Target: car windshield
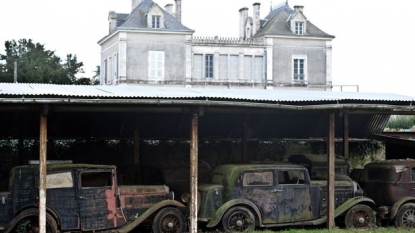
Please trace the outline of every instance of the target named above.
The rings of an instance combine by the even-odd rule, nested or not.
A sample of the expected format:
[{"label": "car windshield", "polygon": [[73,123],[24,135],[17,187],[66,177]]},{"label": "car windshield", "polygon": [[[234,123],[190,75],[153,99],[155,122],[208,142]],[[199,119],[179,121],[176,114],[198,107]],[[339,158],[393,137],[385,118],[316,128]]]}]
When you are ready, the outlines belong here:
[{"label": "car windshield", "polygon": [[[183,169],[166,170],[164,171],[166,183],[183,182],[189,182],[190,180],[190,170],[185,168],[181,168]],[[208,183],[209,181],[209,172],[208,170],[203,168],[199,168],[198,173],[198,182],[201,183]]]}]

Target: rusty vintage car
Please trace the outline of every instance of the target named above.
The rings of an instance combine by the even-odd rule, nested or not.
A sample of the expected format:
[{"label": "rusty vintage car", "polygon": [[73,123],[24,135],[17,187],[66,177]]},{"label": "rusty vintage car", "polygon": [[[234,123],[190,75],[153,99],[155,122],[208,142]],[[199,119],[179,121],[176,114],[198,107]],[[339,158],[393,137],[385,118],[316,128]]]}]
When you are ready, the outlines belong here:
[{"label": "rusty vintage car", "polygon": [[[162,185],[142,186],[121,186],[117,185],[116,167],[111,165],[98,165],[63,163],[47,164],[46,204],[47,210],[46,217],[47,231],[51,233],[69,231],[97,231],[128,232],[139,226],[150,226],[154,232],[173,232],[180,233],[186,230],[186,225],[185,217],[182,211],[185,206],[179,202],[172,199],[174,195],[167,186]],[[39,202],[39,164],[29,164],[13,168],[10,173],[9,192],[0,192],[0,227],[5,233],[12,232],[36,232],[39,226],[38,222],[39,214],[38,208]]]},{"label": "rusty vintage car", "polygon": [[365,165],[360,177],[359,181],[366,195],[374,200],[376,204],[378,216],[381,223],[386,224],[392,223],[398,227],[415,228],[415,159],[401,159],[399,160],[391,160],[377,161]]},{"label": "rusty vintage car", "polygon": [[[265,164],[233,164],[221,165],[215,168],[212,173],[212,183],[200,185],[198,189],[200,203],[198,203],[198,221],[207,223],[206,227],[216,227],[221,225],[228,232],[241,232],[250,231],[257,227],[272,227],[302,225],[317,225],[326,223],[327,203],[326,182],[321,180],[317,181],[310,180],[308,170],[303,166],[286,163],[267,163]],[[372,208],[374,202],[369,198],[361,196],[362,192],[357,189],[358,185],[352,180],[336,182],[335,193],[336,197],[335,206],[335,214],[336,220],[341,220],[346,227],[353,228],[369,227],[374,224],[375,214]]]}]

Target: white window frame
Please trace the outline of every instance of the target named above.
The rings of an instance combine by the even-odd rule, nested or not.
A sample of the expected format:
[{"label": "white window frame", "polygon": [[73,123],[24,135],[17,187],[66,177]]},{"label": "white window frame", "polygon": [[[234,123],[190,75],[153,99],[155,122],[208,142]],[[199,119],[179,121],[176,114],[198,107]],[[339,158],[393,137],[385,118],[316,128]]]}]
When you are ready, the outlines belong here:
[{"label": "white window frame", "polygon": [[234,80],[238,80],[239,78],[239,55],[230,54],[229,57],[229,79]]},{"label": "white window frame", "polygon": [[[292,75],[292,82],[295,83],[307,83],[307,77],[308,79],[307,70],[307,56],[305,55],[294,55],[292,58],[292,69],[291,67]],[[301,74],[300,72],[299,74],[299,69],[301,69],[297,67],[296,69],[295,64],[295,62],[296,60],[303,61],[303,79],[301,79],[297,76]]]},{"label": "white window frame", "polygon": [[161,28],[161,16],[159,15],[153,15],[151,16],[152,18],[152,28],[157,29]]},{"label": "white window frame", "polygon": [[220,54],[219,57],[219,80],[226,80],[230,77],[228,77],[229,73],[228,71],[229,71],[228,65],[229,63],[228,59],[228,54]]},{"label": "white window frame", "polygon": [[205,54],[204,57],[204,65],[205,73],[204,71],[205,77],[205,78],[210,79],[214,79],[214,54]]},{"label": "white window frame", "polygon": [[203,79],[204,75],[204,55],[202,54],[194,54],[193,65],[193,74],[194,79]]},{"label": "white window frame", "polygon": [[305,23],[302,21],[295,21],[295,34],[299,35],[303,35],[304,33],[304,27]]},{"label": "white window frame", "polygon": [[164,68],[165,56],[164,51],[149,51],[148,54],[148,77],[153,79],[154,80],[159,81],[163,79],[164,79]]}]

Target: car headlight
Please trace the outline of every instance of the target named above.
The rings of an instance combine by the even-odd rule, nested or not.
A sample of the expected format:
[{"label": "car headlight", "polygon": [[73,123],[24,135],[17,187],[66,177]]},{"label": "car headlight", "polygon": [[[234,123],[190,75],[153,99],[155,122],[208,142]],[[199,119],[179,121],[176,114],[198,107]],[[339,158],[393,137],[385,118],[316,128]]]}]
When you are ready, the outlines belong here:
[{"label": "car headlight", "polygon": [[181,198],[182,202],[187,203],[190,201],[191,195],[188,193],[183,193],[181,196]]}]

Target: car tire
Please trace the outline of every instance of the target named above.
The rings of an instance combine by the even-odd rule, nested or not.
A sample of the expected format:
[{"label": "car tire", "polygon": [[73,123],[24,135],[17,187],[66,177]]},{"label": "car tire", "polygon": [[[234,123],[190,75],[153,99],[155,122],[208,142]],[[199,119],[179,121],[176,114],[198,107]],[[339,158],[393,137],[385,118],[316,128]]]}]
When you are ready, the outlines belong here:
[{"label": "car tire", "polygon": [[352,229],[365,228],[369,228],[373,226],[374,224],[373,220],[374,220],[373,214],[374,212],[371,207],[368,206],[364,204],[358,204],[349,209],[346,214],[345,219],[345,224],[346,228]]},{"label": "car tire", "polygon": [[[16,216],[16,218],[12,220],[9,225],[13,227],[11,229],[7,227],[4,233],[13,232],[35,232],[39,231],[39,211],[34,209],[28,209]],[[53,216],[48,213],[46,213],[46,233],[58,233],[59,231],[57,222]]]},{"label": "car tire", "polygon": [[400,207],[395,218],[395,226],[398,227],[411,228],[415,228],[415,204],[413,203],[407,203]]},{"label": "car tire", "polygon": [[244,232],[253,231],[255,228],[255,218],[252,212],[247,208],[239,206],[230,209],[225,213],[222,219],[222,223],[223,227],[226,232]]},{"label": "car tire", "polygon": [[182,233],[186,231],[187,226],[184,214],[179,210],[177,208],[171,207],[166,207],[168,208],[164,208],[157,213],[153,221],[152,227],[153,231],[153,233]]}]

